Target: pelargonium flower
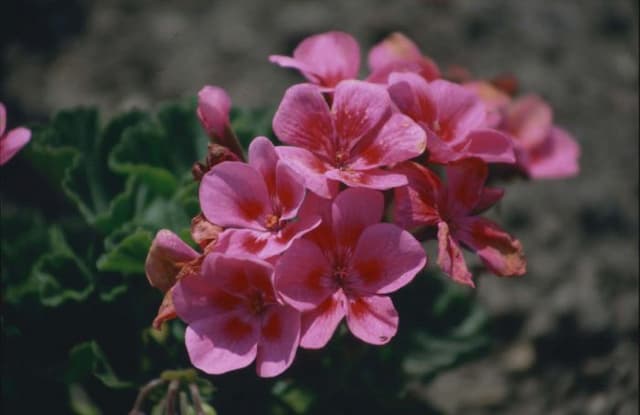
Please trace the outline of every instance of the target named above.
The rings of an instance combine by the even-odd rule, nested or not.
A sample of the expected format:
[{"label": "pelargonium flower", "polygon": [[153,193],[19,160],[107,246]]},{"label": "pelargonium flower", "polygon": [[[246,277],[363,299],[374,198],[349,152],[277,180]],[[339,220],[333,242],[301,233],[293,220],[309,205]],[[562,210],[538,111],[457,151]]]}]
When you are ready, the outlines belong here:
[{"label": "pelargonium flower", "polygon": [[220,374],[248,366],[255,360],[257,373],[262,377],[276,376],[288,368],[293,361],[299,341],[300,329],[300,313],[292,307],[280,303],[273,288],[273,268],[271,264],[257,259],[235,257],[218,253],[211,253],[205,257],[200,274],[179,280],[173,291],[173,300],[178,316],[188,324],[185,335],[185,342],[191,362],[196,367],[210,374]]},{"label": "pelargonium flower", "polygon": [[507,106],[501,128],[513,137],[516,148],[517,164],[530,178],[539,179],[563,178],[574,176],[579,172],[578,159],[580,155],[580,148],[573,137],[563,129],[553,125],[553,115],[550,106],[538,96],[528,95],[514,101]]},{"label": "pelargonium flower", "polygon": [[385,89],[381,86],[361,81],[350,80],[341,82],[336,86],[331,109],[325,100],[320,89],[310,84],[294,85],[287,90],[273,120],[273,129],[282,142],[297,147],[281,146],[275,149],[280,156],[299,175],[304,178],[306,187],[321,196],[329,198],[335,195],[338,181],[353,187],[363,187],[383,190],[406,184],[406,179],[401,175],[381,168],[419,156],[425,150],[426,138],[424,131],[407,116],[393,112],[390,99]]},{"label": "pelargonium flower", "polygon": [[225,90],[219,87],[207,85],[200,90],[198,94],[198,105],[197,114],[202,126],[214,143],[217,143],[231,150],[239,159],[243,159],[243,153],[237,138],[231,127],[230,121],[231,99]]},{"label": "pelargonium flower", "polygon": [[249,147],[249,164],[238,162],[223,162],[215,166],[202,178],[199,190],[199,197],[202,211],[207,220],[226,229],[219,238],[216,250],[223,250],[227,252],[244,252],[256,255],[261,258],[267,258],[283,252],[296,239],[310,231],[320,223],[320,217],[306,215],[296,218],[305,195],[305,189],[295,176],[294,172],[278,157],[272,143],[266,137],[256,137]]},{"label": "pelargonium flower", "polygon": [[426,80],[431,81],[441,77],[439,69],[433,60],[422,54],[417,46],[407,37],[401,33],[395,32],[373,47],[369,53],[368,58],[368,63],[372,73],[367,79],[371,82],[386,83],[390,74],[394,72],[412,72],[417,74]]},{"label": "pelargonium flower", "polygon": [[407,230],[422,226],[437,227],[438,248],[438,264],[442,270],[457,282],[474,287],[474,282],[465,262],[461,249],[461,244],[476,253],[490,271],[499,276],[512,276],[521,275],[526,272],[526,263],[520,242],[509,235],[495,223],[476,215],[498,201],[504,192],[484,186],[488,173],[487,165],[479,159],[467,159],[446,166],[447,184],[443,184],[435,173],[417,163],[409,162],[397,167],[409,180],[409,185],[395,190],[395,206],[394,221]]},{"label": "pelargonium flower", "polygon": [[487,109],[477,95],[460,85],[444,80],[438,80],[428,83],[420,76],[410,73],[392,73],[389,78],[389,94],[402,113],[408,115],[426,131],[427,135],[429,161],[444,164],[470,157],[476,157],[491,163],[515,163],[515,158],[512,140],[504,134],[488,127]]},{"label": "pelargonium flower", "polygon": [[398,315],[392,301],[387,295],[408,284],[426,263],[426,256],[419,242],[409,233],[392,224],[380,223],[384,206],[383,195],[379,192],[366,189],[346,189],[333,200],[333,204],[326,200],[322,225],[302,239],[297,240],[282,256],[276,265],[275,284],[284,301],[303,312],[302,323],[301,346],[307,348],[321,348],[328,342],[340,321],[346,316],[347,326],[356,337],[371,344],[385,344],[395,335],[398,325]]},{"label": "pelargonium flower", "polygon": [[360,51],[357,41],[349,34],[337,31],[332,31],[311,36],[303,40],[295,49],[292,57],[276,55],[269,56],[270,61],[283,67],[297,69],[312,83],[328,89],[334,88],[340,81],[357,77],[360,64]]},{"label": "pelargonium flower", "polygon": [[31,132],[29,129],[22,127],[15,128],[5,133],[7,122],[6,110],[3,104],[0,102],[0,165],[4,165],[6,163],[21,149],[31,140]]}]

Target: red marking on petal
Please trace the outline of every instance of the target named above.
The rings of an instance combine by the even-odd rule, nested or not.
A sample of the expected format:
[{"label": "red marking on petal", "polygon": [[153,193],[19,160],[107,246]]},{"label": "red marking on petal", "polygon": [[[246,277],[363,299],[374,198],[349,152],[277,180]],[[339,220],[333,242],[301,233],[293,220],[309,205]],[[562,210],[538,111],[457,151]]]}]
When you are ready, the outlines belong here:
[{"label": "red marking on petal", "polygon": [[381,260],[376,258],[372,258],[365,261],[361,261],[356,264],[356,269],[360,276],[363,281],[367,284],[373,284],[379,281],[382,276],[381,272],[383,268],[383,264]]},{"label": "red marking on petal", "polygon": [[223,331],[229,338],[229,339],[237,341],[242,339],[246,337],[252,333],[253,329],[252,325],[244,321],[238,317],[234,316],[229,319],[224,325]]},{"label": "red marking on petal", "polygon": [[255,200],[245,200],[239,207],[243,216],[248,220],[255,220],[259,218],[263,211],[263,206],[259,201]]},{"label": "red marking on petal", "polygon": [[282,324],[279,315],[275,313],[270,313],[266,320],[263,324],[262,331],[262,336],[268,340],[274,340],[280,338],[282,334],[283,330]]}]

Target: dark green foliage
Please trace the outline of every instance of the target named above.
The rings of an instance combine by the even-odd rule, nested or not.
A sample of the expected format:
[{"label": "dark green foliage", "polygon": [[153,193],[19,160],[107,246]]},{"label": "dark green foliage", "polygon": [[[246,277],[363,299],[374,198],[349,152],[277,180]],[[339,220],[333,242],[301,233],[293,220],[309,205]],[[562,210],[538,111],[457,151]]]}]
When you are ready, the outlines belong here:
[{"label": "dark green foliage", "polygon": [[[166,370],[190,367],[183,342],[185,324],[173,320],[158,332],[149,327],[163,296],[147,284],[143,265],[154,234],[163,227],[172,230],[190,244],[189,227],[191,218],[199,212],[196,183],[189,172],[194,162],[205,158],[208,140],[195,117],[195,100],[162,106],[155,115],[132,110],[102,125],[96,110],[82,109],[60,112],[49,124],[33,127],[33,141],[2,173],[1,263],[3,315],[2,413],[74,413],[83,415],[128,413],[139,387]],[[399,333],[387,347],[372,347],[355,340],[343,327],[323,351],[299,350],[293,366],[278,379],[259,379],[251,368],[208,379],[215,384],[216,394],[203,378],[198,381],[204,398],[222,414],[345,414],[358,413],[421,414],[433,412],[410,393],[409,384],[427,381],[444,369],[457,365],[481,352],[487,345],[484,315],[470,298],[469,292],[426,271],[410,285],[393,296],[401,317]],[[270,111],[233,109],[232,124],[245,150],[256,135],[272,136]],[[164,390],[151,393],[147,411],[162,398]]]}]

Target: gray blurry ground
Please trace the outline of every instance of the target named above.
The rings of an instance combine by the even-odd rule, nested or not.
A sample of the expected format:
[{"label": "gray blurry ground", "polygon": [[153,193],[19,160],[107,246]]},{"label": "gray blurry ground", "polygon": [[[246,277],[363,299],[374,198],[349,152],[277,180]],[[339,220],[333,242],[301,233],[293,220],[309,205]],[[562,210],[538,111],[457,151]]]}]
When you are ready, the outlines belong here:
[{"label": "gray blurry ground", "polygon": [[[30,25],[22,28],[25,38],[10,35],[2,50],[0,96],[24,120],[42,117],[64,107],[93,104],[110,113],[135,106],[150,107],[162,100],[192,95],[205,83],[225,86],[238,106],[276,105],[286,87],[301,78],[266,62],[270,53],[288,53],[303,36],[331,29],[348,30],[367,48],[390,31],[404,31],[443,66],[454,63],[464,65],[480,77],[512,72],[521,80],[521,91],[536,91],[553,103],[557,122],[575,134],[583,149],[581,177],[572,180],[511,184],[501,208],[501,222],[522,240],[528,255],[530,272],[526,277],[512,280],[483,277],[478,288],[479,297],[492,314],[497,345],[488,357],[441,376],[426,388],[415,390],[447,413],[486,414],[636,414],[638,405],[638,7],[635,1],[567,1],[327,0],[320,2],[298,1],[142,1],[94,0],[85,3],[31,1],[52,18],[38,22],[45,38],[29,37]],[[84,24],[71,24],[77,16],[85,16]],[[49,6],[64,3],[63,8]]]}]

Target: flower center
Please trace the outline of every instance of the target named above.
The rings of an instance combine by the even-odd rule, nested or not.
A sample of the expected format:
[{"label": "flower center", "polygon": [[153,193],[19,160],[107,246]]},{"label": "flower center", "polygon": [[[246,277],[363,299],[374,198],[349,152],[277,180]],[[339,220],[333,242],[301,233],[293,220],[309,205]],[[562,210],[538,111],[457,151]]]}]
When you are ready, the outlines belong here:
[{"label": "flower center", "polygon": [[348,152],[345,150],[341,149],[336,152],[335,158],[335,162],[336,166],[340,169],[344,169],[346,168],[346,164],[348,157]]},{"label": "flower center", "polygon": [[265,220],[265,227],[271,231],[275,231],[279,230],[280,226],[280,220],[279,216],[271,214],[268,214]]},{"label": "flower center", "polygon": [[251,313],[255,315],[259,315],[263,313],[266,307],[264,295],[261,291],[256,290],[250,295],[248,303],[249,303],[249,309]]}]

